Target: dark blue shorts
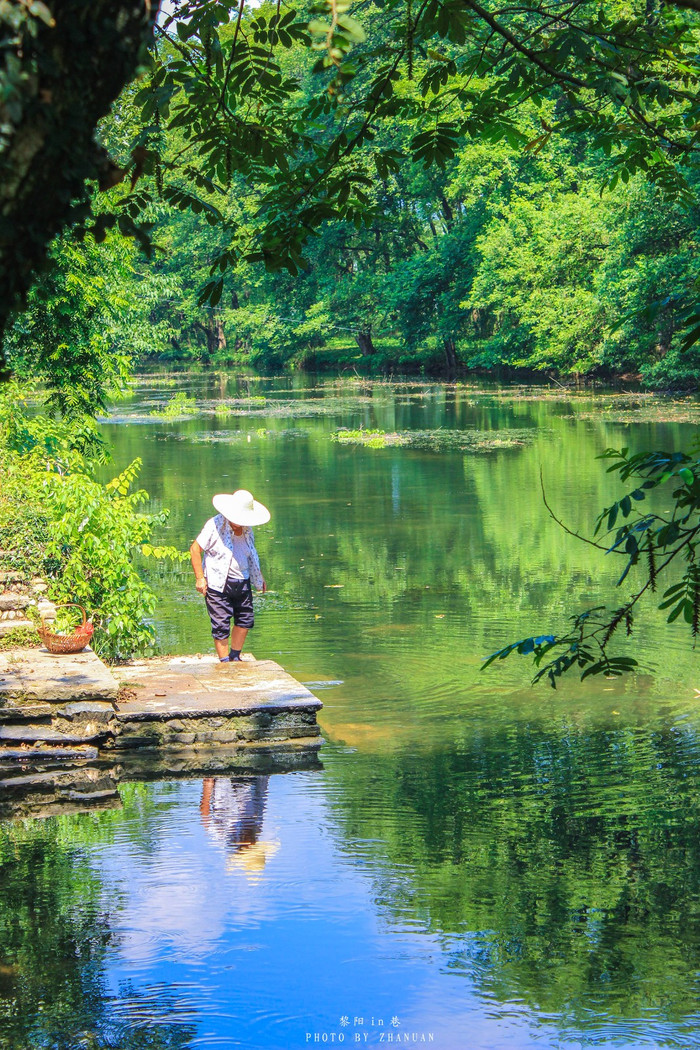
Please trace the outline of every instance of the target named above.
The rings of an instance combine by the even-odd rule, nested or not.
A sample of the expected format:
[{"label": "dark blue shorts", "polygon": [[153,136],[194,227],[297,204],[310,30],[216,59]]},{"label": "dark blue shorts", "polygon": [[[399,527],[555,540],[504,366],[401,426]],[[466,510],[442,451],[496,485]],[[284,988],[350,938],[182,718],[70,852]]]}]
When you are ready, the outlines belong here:
[{"label": "dark blue shorts", "polygon": [[205,596],[206,605],[212,624],[212,635],[215,640],[224,640],[228,638],[230,631],[230,625],[232,617],[235,626],[250,629],[254,624],[254,618],[252,592],[250,579],[240,580],[229,577],[222,592],[208,587]]}]

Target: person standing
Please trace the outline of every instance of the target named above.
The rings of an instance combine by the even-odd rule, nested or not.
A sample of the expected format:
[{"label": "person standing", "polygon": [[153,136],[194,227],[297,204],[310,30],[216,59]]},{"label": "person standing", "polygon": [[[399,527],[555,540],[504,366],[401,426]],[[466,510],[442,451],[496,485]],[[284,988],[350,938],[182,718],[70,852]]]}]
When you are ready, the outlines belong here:
[{"label": "person standing", "polygon": [[252,527],[269,522],[271,515],[267,508],[253,498],[248,490],[238,490],[231,494],[216,494],[212,501],[218,514],[207,521],[189,549],[198,592],[203,593],[211,622],[214,643],[220,662],[240,662],[240,656],[248,631],[254,624],[252,586],[265,593],[266,587],[253,537]]}]

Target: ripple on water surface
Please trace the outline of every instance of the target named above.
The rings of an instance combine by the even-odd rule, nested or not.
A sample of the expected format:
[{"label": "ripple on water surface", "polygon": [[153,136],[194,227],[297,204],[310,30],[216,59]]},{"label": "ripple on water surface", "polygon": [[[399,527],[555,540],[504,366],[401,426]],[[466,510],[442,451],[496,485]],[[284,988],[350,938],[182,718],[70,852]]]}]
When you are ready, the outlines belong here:
[{"label": "ripple on water surface", "polygon": [[[607,445],[636,447],[651,434],[612,420],[576,419],[579,406],[416,384],[397,393],[387,384],[361,386],[336,405],[309,405],[332,388],[303,390],[305,418],[282,418],[294,383],[230,381],[200,392],[209,399],[250,399],[251,391],[278,400],[269,420],[229,421],[237,444],[225,449],[226,419],[211,419],[215,441],[200,441],[206,421],[111,428],[117,467],[141,455],[144,487],[170,512],[167,541],[186,548],[211,510],[211,491],[243,483],[272,507],[273,519],[255,533],[271,593],[259,602],[251,646],[256,655],[274,658],[322,696],[323,770],[246,781],[219,776],[158,784],[121,784],[123,808],[2,828],[0,934],[8,963],[0,971],[0,1029],[10,1050],[46,1045],[87,1046],[96,1031],[105,1046],[234,1047],[279,1050],[314,1045],[316,1034],[368,1035],[364,1045],[379,1046],[382,1031],[428,1036],[440,1050],[518,1050],[529,1047],[700,1047],[697,975],[700,971],[700,758],[695,656],[659,617],[641,618],[633,642],[646,672],[620,682],[563,683],[557,691],[529,689],[530,665],[513,659],[480,676],[482,658],[509,641],[565,624],[572,611],[616,598],[614,567],[595,559],[550,519],[541,501],[540,464],[553,505],[572,528],[589,531],[593,510],[616,499],[614,478],[601,474],[594,457]],[[535,429],[529,445],[477,457],[455,450],[343,447],[329,440],[335,427]],[[150,577],[159,595],[158,627],[168,651],[210,650],[209,623],[189,574],[161,572]],[[663,430],[664,442],[682,444],[686,432],[674,425]]]},{"label": "ripple on water surface", "polygon": [[[32,900],[45,942],[61,884],[63,929],[80,949],[61,964],[84,983],[89,974],[102,975],[88,1002],[96,1025],[120,1034],[116,1045],[132,1046],[146,1029],[160,1032],[167,1046],[304,1046],[307,1033],[341,1031],[340,1017],[385,1020],[398,1017],[403,1031],[433,1033],[437,1047],[694,1045],[696,977],[700,952],[697,898],[698,736],[690,723],[655,723],[621,727],[535,724],[481,725],[448,748],[433,744],[376,751],[326,746],[323,771],[252,778],[213,777],[191,782],[122,785],[123,810],[33,823],[3,828],[13,852],[3,854],[7,902],[16,902],[15,874],[44,887]],[[57,977],[48,941],[31,964],[43,988]],[[63,1015],[65,1029],[78,1032],[77,1006]],[[31,982],[24,982],[25,1009],[37,1009]],[[8,937],[14,912],[6,914],[2,927]],[[257,799],[243,820],[239,805]]]}]

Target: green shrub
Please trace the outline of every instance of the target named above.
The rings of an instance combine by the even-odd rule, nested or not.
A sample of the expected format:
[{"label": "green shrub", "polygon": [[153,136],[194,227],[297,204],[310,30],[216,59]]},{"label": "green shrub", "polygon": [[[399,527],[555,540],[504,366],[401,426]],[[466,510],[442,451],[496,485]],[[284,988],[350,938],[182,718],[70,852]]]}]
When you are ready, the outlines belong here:
[{"label": "green shrub", "polygon": [[85,607],[95,626],[93,646],[100,655],[114,661],[151,651],[156,641],[152,620],[156,598],[136,571],[134,555],[185,560],[187,555],[172,548],[149,543],[154,529],[166,521],[167,512],[151,515],[141,511],[148,498],[146,491],[133,489],[142,463],[137,459],[105,486],[92,477],[93,459],[79,448],[84,442],[78,431],[87,424],[25,417],[9,393],[0,400],[0,539],[6,565],[45,576],[49,585],[48,596],[55,602],[76,602]]}]

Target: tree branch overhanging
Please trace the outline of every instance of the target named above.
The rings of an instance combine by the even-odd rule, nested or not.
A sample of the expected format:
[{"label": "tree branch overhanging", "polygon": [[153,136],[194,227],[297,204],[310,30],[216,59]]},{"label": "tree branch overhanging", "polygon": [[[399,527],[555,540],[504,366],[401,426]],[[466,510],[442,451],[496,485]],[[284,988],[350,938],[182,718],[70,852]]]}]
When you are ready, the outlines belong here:
[{"label": "tree branch overhanging", "polygon": [[[50,25],[39,17],[16,32],[8,16],[0,16],[0,79],[19,95],[15,105],[0,105],[0,121],[7,129],[0,142],[0,339],[12,311],[23,301],[32,281],[45,262],[49,242],[70,223],[85,218],[88,213],[86,179],[105,184],[107,171],[113,184],[116,167],[95,140],[95,127],[146,58],[159,5],[146,0],[54,0]],[[13,86],[11,64],[20,67],[23,77]],[[0,378],[7,378],[7,366],[0,350]]]}]

